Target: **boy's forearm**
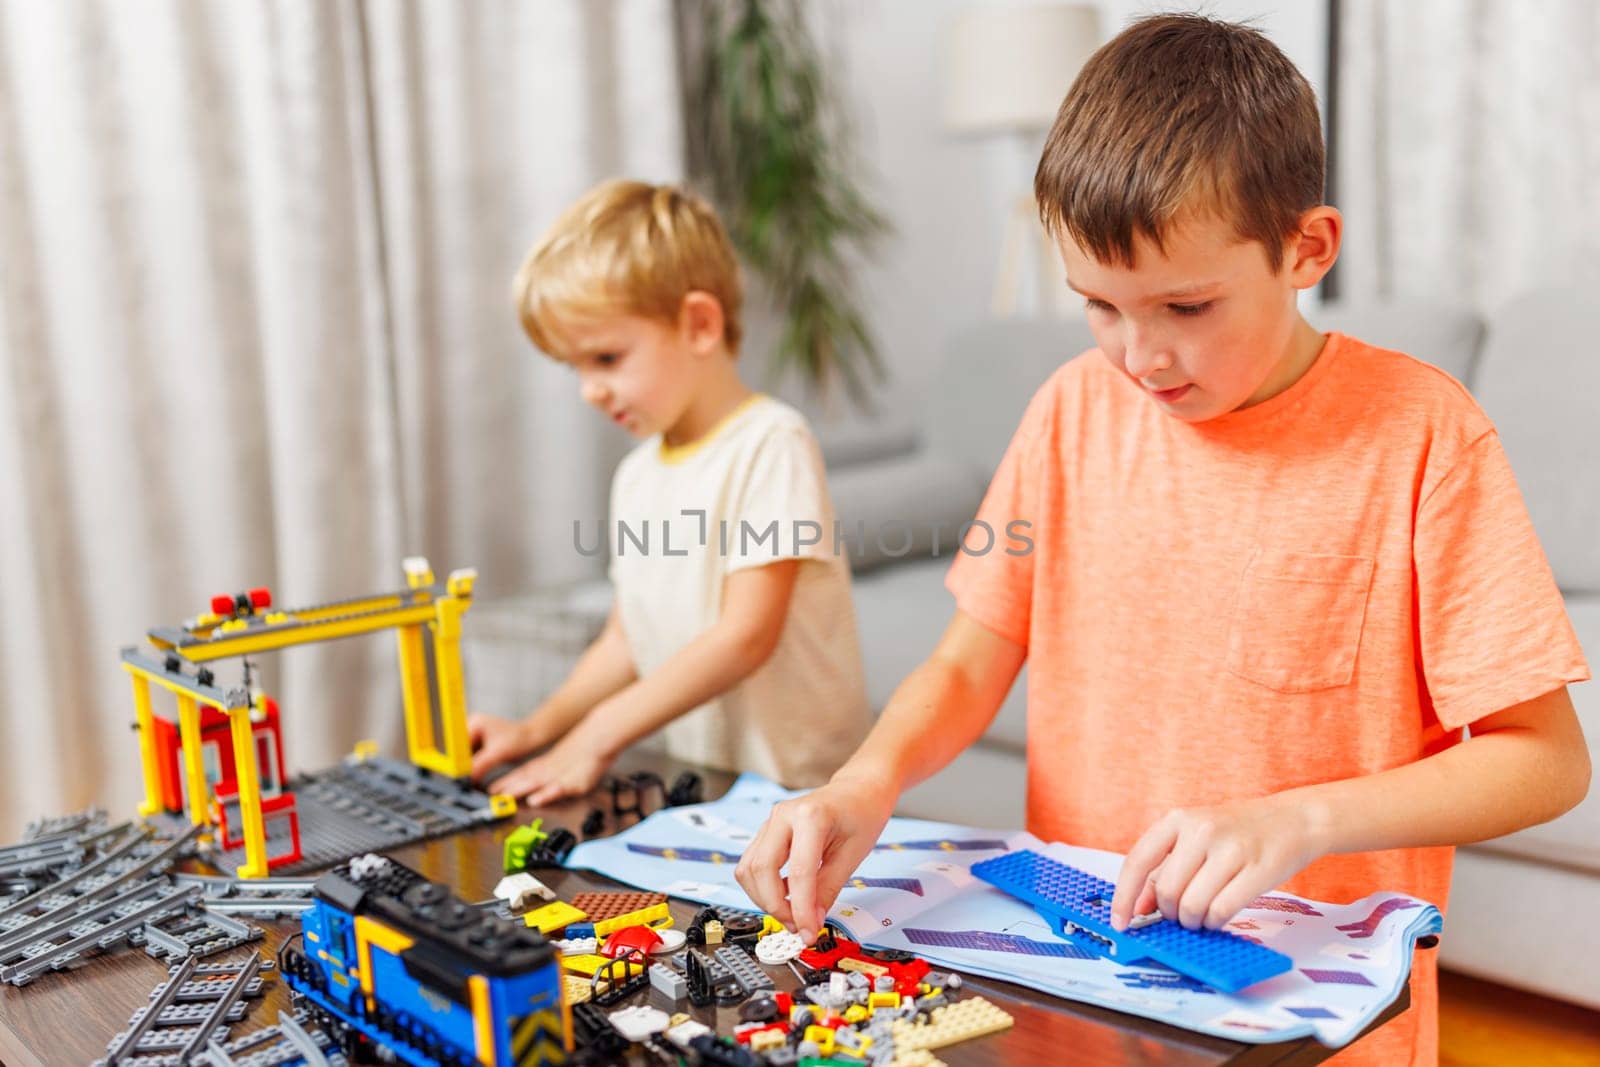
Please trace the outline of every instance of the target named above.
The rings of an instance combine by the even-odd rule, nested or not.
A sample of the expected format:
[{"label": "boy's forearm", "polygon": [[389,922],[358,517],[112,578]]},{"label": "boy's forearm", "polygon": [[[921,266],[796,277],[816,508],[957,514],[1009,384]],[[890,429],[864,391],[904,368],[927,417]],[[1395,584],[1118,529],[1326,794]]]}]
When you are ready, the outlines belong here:
[{"label": "boy's forearm", "polygon": [[1427,758],[1375,774],[1296,789],[1279,796],[1303,807],[1322,853],[1342,853],[1470,843],[1500,836],[1555,818],[1576,804],[1586,791],[1590,770],[1580,731],[1574,739],[1533,729],[1507,728],[1484,733]]}]

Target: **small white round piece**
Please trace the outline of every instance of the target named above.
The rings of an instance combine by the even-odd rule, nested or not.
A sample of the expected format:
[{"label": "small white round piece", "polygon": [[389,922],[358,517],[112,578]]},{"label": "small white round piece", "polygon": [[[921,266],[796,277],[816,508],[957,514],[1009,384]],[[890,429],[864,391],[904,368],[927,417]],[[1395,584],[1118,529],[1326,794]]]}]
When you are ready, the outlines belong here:
[{"label": "small white round piece", "polygon": [[760,939],[756,944],[755,955],[760,963],[770,966],[780,966],[798,957],[805,948],[805,943],[797,933],[785,930],[770,934]]},{"label": "small white round piece", "polygon": [[652,949],[650,954],[654,956],[670,955],[682,950],[686,943],[686,935],[681,931],[670,928],[656,928],[655,932],[660,939],[660,943]]}]

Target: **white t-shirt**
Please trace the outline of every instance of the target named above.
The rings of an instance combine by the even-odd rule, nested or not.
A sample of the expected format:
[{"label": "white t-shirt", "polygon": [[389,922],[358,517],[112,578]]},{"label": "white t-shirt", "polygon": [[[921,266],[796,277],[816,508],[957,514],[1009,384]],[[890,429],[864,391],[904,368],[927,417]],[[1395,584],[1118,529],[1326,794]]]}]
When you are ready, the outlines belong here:
[{"label": "white t-shirt", "polygon": [[647,676],[718,620],[725,578],[735,571],[795,557],[801,560],[781,638],[771,657],[735,687],[668,724],[663,731],[668,754],[721,769],[757,772],[793,788],[823,784],[864,739],[870,720],[846,555],[836,544],[833,512],[820,451],[802,415],[779,401],[759,395],[746,402],[697,443],[672,450],[656,436],[636,448],[619,464],[611,488],[611,578],[622,623],[639,676]]}]

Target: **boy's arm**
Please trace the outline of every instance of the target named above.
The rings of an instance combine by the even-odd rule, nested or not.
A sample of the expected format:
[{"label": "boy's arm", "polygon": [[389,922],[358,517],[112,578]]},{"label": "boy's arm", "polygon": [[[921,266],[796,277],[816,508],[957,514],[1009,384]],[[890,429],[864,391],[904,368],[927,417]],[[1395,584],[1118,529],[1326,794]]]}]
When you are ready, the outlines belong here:
[{"label": "boy's arm", "polygon": [[565,680],[528,718],[512,723],[487,716],[475,716],[468,722],[475,748],[471,770],[472,777],[479,778],[494,768],[537,751],[557,741],[599,703],[632,683],[638,677],[617,607],[613,606],[599,635],[582,654]]},{"label": "boy's arm", "polygon": [[903,790],[938,771],[981,735],[992,721],[1027,655],[1024,647],[999,636],[958,610],[931,656],[902,682],[861,747],[823,788],[777,804],[736,867],[736,879],[757,904],[785,924],[796,927],[808,944],[815,936],[844,882],[870,851]]},{"label": "boy's arm", "polygon": [[1461,844],[1488,839],[1553,819],[1584,799],[1592,772],[1587,747],[1566,687],[1475,721],[1468,741],[1409,764],[1366,776],[1298,788],[1262,798],[1207,808],[1174,810],[1149,829],[1127,856],[1113,898],[1112,923],[1119,928],[1152,907],[1190,927],[1218,928],[1262,892],[1269,891],[1324,854]]},{"label": "boy's arm", "polygon": [[771,657],[781,636],[800,562],[793,558],[734,572],[725,579],[719,620],[653,671],[602,700],[592,713],[581,718],[551,752],[528,763],[497,783],[503,792],[526,795],[530,804],[537,805],[592,791],[605,770],[626,747],[674,719],[733,687]]}]

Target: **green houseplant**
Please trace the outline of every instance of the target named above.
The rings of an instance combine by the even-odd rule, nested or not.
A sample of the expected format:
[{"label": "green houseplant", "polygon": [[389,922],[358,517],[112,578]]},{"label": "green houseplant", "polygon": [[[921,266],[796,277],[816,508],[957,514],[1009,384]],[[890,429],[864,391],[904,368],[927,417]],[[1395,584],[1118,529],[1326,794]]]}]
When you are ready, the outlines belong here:
[{"label": "green houseplant", "polygon": [[870,383],[883,378],[883,364],[855,292],[851,267],[888,232],[888,223],[853,178],[848,130],[830,98],[825,73],[796,0],[690,0],[691,163],[724,214],[732,240],[749,267],[763,277],[784,317],[774,363],[775,374],[797,372],[815,392],[826,394],[837,381],[858,404],[866,405]]}]

